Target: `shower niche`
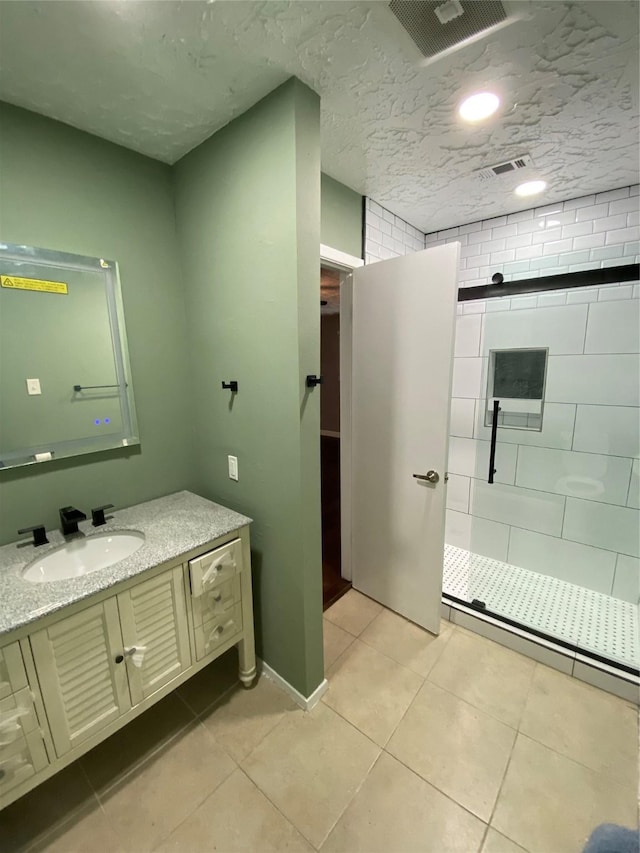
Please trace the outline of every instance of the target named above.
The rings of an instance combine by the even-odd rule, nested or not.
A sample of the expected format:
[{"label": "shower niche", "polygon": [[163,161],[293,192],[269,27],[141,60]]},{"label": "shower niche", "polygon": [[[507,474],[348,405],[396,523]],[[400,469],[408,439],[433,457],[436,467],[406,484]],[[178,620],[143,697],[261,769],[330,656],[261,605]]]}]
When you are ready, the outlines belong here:
[{"label": "shower niche", "polygon": [[485,427],[491,427],[493,422],[494,402],[499,402],[498,426],[516,429],[542,431],[544,396],[548,352],[548,348],[523,348],[521,349],[498,349],[490,350],[489,355],[487,389],[484,423]]}]

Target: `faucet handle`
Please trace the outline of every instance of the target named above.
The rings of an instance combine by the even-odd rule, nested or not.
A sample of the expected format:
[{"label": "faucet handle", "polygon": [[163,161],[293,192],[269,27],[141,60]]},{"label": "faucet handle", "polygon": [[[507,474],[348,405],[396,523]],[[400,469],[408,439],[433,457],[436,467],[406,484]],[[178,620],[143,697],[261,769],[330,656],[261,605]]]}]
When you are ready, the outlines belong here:
[{"label": "faucet handle", "polygon": [[94,527],[103,525],[106,523],[105,514],[105,510],[113,508],[114,504],[108,504],[95,508],[91,509],[92,519],[92,524]]},{"label": "faucet handle", "polygon": [[21,535],[27,533],[33,533],[33,543],[34,547],[50,543],[46,535],[46,530],[44,525],[37,525],[24,528],[18,530],[18,534]]}]

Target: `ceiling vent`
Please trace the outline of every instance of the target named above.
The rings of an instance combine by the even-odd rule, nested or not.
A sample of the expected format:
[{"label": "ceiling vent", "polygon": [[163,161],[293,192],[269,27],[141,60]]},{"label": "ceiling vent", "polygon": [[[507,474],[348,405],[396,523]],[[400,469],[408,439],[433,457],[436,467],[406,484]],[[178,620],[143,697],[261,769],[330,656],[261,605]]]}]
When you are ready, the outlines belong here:
[{"label": "ceiling vent", "polygon": [[483,180],[490,179],[522,169],[533,166],[533,161],[531,155],[525,154],[512,160],[495,165],[489,166],[475,171],[474,174]]},{"label": "ceiling vent", "polygon": [[486,0],[443,0],[434,3],[427,0],[392,0],[389,7],[413,40],[425,58],[429,60],[454,50],[471,40],[475,40],[498,26],[509,23],[503,2],[490,2]]}]

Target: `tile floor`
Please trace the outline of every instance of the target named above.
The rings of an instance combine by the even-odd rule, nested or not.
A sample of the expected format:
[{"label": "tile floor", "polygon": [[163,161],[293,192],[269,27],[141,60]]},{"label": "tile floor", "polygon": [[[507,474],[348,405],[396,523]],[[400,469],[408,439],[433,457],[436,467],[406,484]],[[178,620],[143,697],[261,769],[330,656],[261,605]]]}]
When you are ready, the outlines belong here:
[{"label": "tile floor", "polygon": [[325,613],[325,659],[330,688],[314,711],[304,714],[274,684],[263,678],[248,692],[237,686],[234,649],[113,737],[0,814],[0,851],[45,850],[55,853],[165,853],[301,851],[421,853],[579,853],[593,826],[606,821],[638,826],[638,708],[446,622],[439,637],[432,636],[352,590]]}]

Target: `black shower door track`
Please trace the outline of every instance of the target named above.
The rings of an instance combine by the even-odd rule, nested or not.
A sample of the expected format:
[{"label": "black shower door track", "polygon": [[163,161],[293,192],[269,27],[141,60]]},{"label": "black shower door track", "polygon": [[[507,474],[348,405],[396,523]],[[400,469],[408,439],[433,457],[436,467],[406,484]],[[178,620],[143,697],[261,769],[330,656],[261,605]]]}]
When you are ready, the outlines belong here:
[{"label": "black shower door track", "polygon": [[628,665],[591,651],[580,646],[561,639],[529,626],[498,613],[459,598],[443,591],[442,598],[454,605],[458,604],[478,614],[490,617],[491,619],[522,631],[530,636],[545,640],[554,645],[606,665],[621,672],[624,672],[633,676],[640,677],[640,670]]},{"label": "black shower door track", "polygon": [[640,274],[640,264],[627,264],[609,268],[588,270],[514,281],[505,280],[500,284],[492,284],[469,287],[462,287],[458,289],[458,302],[464,302],[503,296],[509,296],[581,287],[598,286],[639,280]]}]

